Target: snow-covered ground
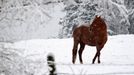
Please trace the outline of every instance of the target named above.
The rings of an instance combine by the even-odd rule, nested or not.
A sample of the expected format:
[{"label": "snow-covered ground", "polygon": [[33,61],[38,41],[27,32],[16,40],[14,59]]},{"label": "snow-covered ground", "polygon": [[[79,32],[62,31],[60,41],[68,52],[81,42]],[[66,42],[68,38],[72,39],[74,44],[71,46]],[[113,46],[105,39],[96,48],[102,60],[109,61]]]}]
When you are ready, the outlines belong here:
[{"label": "snow-covered ground", "polygon": [[95,47],[87,46],[86,47],[83,53],[83,58],[84,64],[80,64],[79,62],[78,55],[77,57],[76,64],[72,64],[71,62],[72,58],[72,54],[73,40],[72,38],[66,39],[37,39],[22,41],[16,42],[12,44],[6,44],[5,47],[8,47],[17,49],[22,50],[24,51],[23,56],[24,57],[25,57],[28,59],[33,59],[31,60],[36,61],[41,60],[39,61],[43,62],[38,64],[43,65],[35,71],[38,72],[33,74],[38,75],[43,75],[48,74],[48,68],[46,65],[46,58],[49,53],[53,53],[55,57],[56,66],[57,70],[57,73],[59,73],[59,75],[81,75],[85,74],[94,75],[134,75],[134,35],[118,35],[114,36],[110,36],[109,35],[108,40],[104,48],[102,49],[101,54],[101,64],[96,64],[98,63],[92,64],[91,63],[96,51],[96,49]]}]

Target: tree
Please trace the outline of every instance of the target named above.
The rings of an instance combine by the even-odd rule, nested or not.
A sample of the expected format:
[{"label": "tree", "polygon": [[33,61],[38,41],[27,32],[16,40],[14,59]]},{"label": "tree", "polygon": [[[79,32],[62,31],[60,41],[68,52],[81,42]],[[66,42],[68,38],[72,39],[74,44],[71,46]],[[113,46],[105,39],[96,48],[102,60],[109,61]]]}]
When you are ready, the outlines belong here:
[{"label": "tree", "polygon": [[[79,25],[83,23],[90,22],[91,24],[91,20],[95,17],[92,16],[97,15],[99,15],[104,19],[107,24],[108,30],[108,34],[112,35],[121,34],[128,34],[129,32],[129,26],[131,29],[130,29],[132,32],[132,26],[130,27],[130,23],[132,20],[131,21],[129,20],[130,18],[128,14],[128,10],[125,5],[124,2],[124,0],[97,0],[99,1],[94,0],[84,1],[80,0],[76,0],[76,3],[74,4],[72,4],[68,6],[66,6],[65,10],[67,15],[64,17],[62,22],[61,23],[61,24],[63,27],[61,31],[61,34],[63,34],[59,36],[64,37],[70,37],[74,28]],[[133,19],[132,17],[131,19]]]},{"label": "tree", "polygon": [[29,39],[35,37],[37,37],[38,36],[40,32],[39,33],[39,29],[43,31],[47,22],[52,18],[50,14],[47,12],[46,8],[50,7],[46,3],[51,0],[0,0],[0,41],[13,41]]},{"label": "tree", "polygon": [[104,6],[105,11],[106,9],[104,16],[107,22],[109,30],[113,32],[113,34],[128,34],[129,33],[128,29],[130,25],[128,18],[128,11],[125,6],[124,4],[124,0],[105,0],[106,6]]},{"label": "tree", "polygon": [[129,18],[128,17],[130,24],[129,30],[130,34],[134,34],[134,0],[125,0],[125,5],[129,12],[128,14]]},{"label": "tree", "polygon": [[60,23],[62,26],[62,28],[60,34],[60,38],[67,37],[71,37],[72,32],[75,27],[80,25],[81,24],[85,23],[89,23],[95,14],[98,8],[98,4],[87,1],[74,0],[77,1],[73,4],[67,5],[66,6],[64,10],[66,12],[66,16],[63,18],[62,19],[60,22]]}]

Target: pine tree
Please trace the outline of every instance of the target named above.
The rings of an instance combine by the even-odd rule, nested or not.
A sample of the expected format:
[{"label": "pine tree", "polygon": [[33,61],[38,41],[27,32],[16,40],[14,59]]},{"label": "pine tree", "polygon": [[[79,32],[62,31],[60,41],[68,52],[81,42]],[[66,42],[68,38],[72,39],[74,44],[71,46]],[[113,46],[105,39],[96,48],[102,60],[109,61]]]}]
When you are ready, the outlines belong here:
[{"label": "pine tree", "polygon": [[64,18],[63,17],[61,22],[60,20],[60,24],[62,25],[62,28],[60,34],[60,38],[67,37],[71,37],[71,36],[73,29],[79,25],[83,24],[84,23],[89,23],[95,14],[97,10],[98,6],[96,3],[93,3],[89,1],[84,1],[76,0],[76,3],[75,4],[67,5],[64,10],[66,12],[66,16]]},{"label": "pine tree", "polygon": [[63,37],[70,37],[74,28],[77,26],[83,24],[81,23],[90,22],[91,24],[91,19],[93,19],[93,16],[96,15],[100,15],[105,21],[107,25],[108,29],[108,34],[112,35],[123,34],[127,34],[132,33],[133,35],[134,31],[133,32],[134,28],[134,24],[133,19],[134,21],[134,14],[133,16],[134,12],[133,10],[134,8],[134,4],[133,6],[134,1],[132,0],[101,0],[95,1],[97,0],[88,0],[90,1],[83,0],[85,1],[79,0],[74,0],[76,3],[69,5],[66,6],[65,9],[67,15],[64,17],[60,23],[62,26],[61,33],[60,31],[60,35],[61,39]]},{"label": "pine tree", "polygon": [[130,18],[128,18],[130,23],[129,32],[130,34],[134,34],[134,0],[125,0],[125,5],[128,10],[129,10],[129,15],[128,13],[129,17]]}]

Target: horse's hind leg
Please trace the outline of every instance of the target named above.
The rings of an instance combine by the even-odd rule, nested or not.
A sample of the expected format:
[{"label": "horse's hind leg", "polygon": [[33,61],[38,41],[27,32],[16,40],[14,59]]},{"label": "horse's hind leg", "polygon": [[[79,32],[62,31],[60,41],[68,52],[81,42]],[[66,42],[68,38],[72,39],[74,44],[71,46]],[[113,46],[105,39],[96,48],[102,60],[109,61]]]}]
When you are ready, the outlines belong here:
[{"label": "horse's hind leg", "polygon": [[72,63],[74,64],[76,59],[77,53],[78,42],[76,41],[74,41],[74,44],[72,52]]},{"label": "horse's hind leg", "polygon": [[80,43],[79,56],[80,63],[83,64],[82,55],[83,51],[85,47],[85,44],[81,43]]}]

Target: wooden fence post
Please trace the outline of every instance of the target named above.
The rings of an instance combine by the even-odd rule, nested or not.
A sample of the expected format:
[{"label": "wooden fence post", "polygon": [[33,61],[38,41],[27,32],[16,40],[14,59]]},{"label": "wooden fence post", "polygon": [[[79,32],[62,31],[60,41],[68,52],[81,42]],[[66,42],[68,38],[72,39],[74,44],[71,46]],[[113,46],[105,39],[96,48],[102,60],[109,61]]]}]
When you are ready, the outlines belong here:
[{"label": "wooden fence post", "polygon": [[53,54],[48,54],[47,59],[47,63],[49,67],[49,75],[57,75],[56,72],[55,60]]}]

